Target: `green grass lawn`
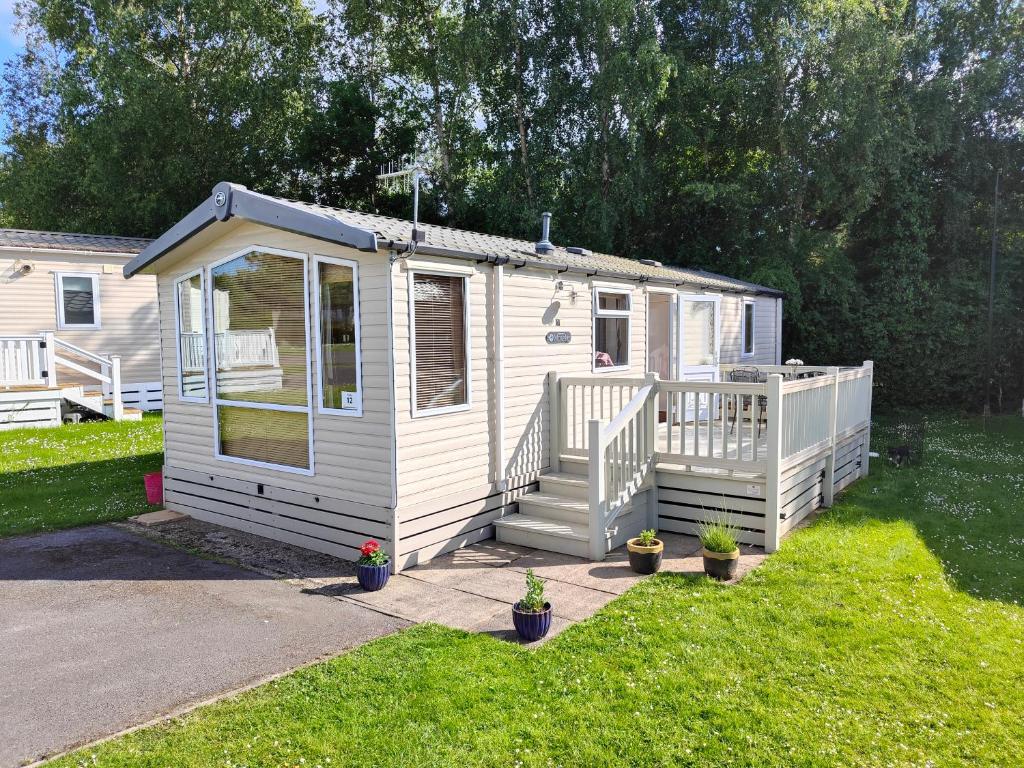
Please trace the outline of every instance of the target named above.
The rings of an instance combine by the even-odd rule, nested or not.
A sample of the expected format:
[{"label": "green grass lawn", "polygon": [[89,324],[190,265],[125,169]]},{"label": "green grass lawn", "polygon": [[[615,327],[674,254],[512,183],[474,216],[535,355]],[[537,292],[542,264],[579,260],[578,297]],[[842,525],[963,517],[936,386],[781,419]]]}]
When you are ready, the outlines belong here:
[{"label": "green grass lawn", "polygon": [[150,510],[146,503],[142,475],[160,469],[162,462],[161,417],[145,415],[141,422],[98,421],[46,429],[23,429],[0,432],[0,537],[121,519]]},{"label": "green grass lawn", "polygon": [[[1007,418],[990,422],[986,433],[978,421],[933,420],[925,465],[899,470],[876,460],[871,477],[850,489],[830,513],[785,541],[781,550],[737,586],[727,587],[699,578],[665,575],[649,580],[536,651],[431,625],[417,627],[180,718],[57,760],[57,766],[627,766],[1019,766],[1024,746],[1024,492],[1024,421]],[[876,430],[875,448],[887,447],[885,430]]]}]

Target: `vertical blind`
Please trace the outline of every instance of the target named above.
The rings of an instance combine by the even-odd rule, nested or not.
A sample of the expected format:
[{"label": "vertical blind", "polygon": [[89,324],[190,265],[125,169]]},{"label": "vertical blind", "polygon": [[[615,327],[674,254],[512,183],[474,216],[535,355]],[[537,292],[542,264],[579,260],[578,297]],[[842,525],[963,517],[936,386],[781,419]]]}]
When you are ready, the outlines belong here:
[{"label": "vertical blind", "polygon": [[254,250],[211,269],[213,291],[215,384],[214,389],[218,415],[220,455],[309,470],[311,463],[309,439],[308,354],[306,335],[306,298],[305,261],[299,258]]},{"label": "vertical blind", "polygon": [[462,405],[468,402],[467,372],[465,278],[437,275],[415,274],[413,280],[413,298],[415,357],[414,397],[417,409],[424,410]]},{"label": "vertical blind", "polygon": [[356,316],[354,271],[351,266],[320,261],[318,266],[320,319],[320,354],[322,374],[321,389],[323,407],[335,409],[358,409],[359,375],[357,360]]},{"label": "vertical blind", "polygon": [[179,327],[180,377],[182,396],[205,399],[207,395],[206,378],[206,350],[203,315],[202,278],[199,273],[179,281],[176,285],[177,293]]}]

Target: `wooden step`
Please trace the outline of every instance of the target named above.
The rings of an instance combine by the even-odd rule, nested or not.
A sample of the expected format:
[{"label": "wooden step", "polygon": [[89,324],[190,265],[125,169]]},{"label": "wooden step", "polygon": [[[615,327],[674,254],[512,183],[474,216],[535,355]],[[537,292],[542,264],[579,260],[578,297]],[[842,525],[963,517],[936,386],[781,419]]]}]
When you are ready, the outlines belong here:
[{"label": "wooden step", "polygon": [[539,479],[541,493],[586,500],[588,497],[589,485],[587,477],[580,475],[566,473],[544,474]]},{"label": "wooden step", "polygon": [[582,557],[589,557],[589,535],[587,526],[519,513],[495,520],[496,537],[499,542],[507,543]]},{"label": "wooden step", "polygon": [[589,506],[587,501],[577,498],[548,494],[541,492],[535,491],[518,498],[520,512],[532,516],[587,525],[589,518]]}]

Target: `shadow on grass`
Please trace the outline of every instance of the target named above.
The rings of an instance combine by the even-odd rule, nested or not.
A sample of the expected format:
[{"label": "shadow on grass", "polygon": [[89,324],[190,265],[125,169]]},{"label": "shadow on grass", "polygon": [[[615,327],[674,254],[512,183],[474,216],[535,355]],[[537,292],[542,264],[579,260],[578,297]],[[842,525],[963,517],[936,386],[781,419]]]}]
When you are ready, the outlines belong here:
[{"label": "shadow on grass", "polygon": [[162,453],[156,452],[136,456],[90,462],[83,462],[24,470],[0,474],[0,537],[27,533],[57,530],[82,525],[119,520],[154,509],[146,503],[143,474],[161,470]]},{"label": "shadow on grass", "polygon": [[[955,587],[977,597],[1019,604],[1024,603],[1024,460],[1024,420],[1012,417],[997,417],[986,420],[945,416],[923,418],[913,414],[886,414],[873,427],[872,448],[882,455],[872,461],[870,477],[849,487],[832,513],[838,522],[854,522],[870,518],[885,522],[902,521],[911,524],[924,544],[942,563],[947,577]],[[888,460],[888,449],[905,443],[910,419],[922,419],[923,449],[914,449],[909,466],[899,468]],[[914,434],[915,424],[910,424],[909,434]]]}]

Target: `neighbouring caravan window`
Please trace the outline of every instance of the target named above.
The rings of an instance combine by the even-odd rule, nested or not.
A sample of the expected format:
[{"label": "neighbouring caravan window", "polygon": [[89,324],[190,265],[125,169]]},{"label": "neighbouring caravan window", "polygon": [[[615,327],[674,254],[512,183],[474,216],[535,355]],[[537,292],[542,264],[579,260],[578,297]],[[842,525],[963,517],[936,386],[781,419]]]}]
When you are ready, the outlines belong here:
[{"label": "neighbouring caravan window", "polygon": [[755,326],[755,302],[752,300],[744,300],[743,307],[741,335],[742,339],[742,356],[753,356],[754,352]]},{"label": "neighbouring caravan window", "polygon": [[361,385],[358,292],[358,268],[356,262],[317,256],[317,277],[318,281],[317,308],[319,382],[321,411],[349,415],[361,415]]},{"label": "neighbouring caravan window", "polygon": [[594,297],[593,328],[594,350],[593,366],[595,370],[621,370],[629,367],[629,347],[631,296],[630,292],[595,288]]},{"label": "neighbouring caravan window", "polygon": [[413,403],[415,415],[427,413],[440,413],[463,409],[469,406],[468,308],[467,297],[467,277],[433,274],[413,273],[411,280],[412,298]]},{"label": "neighbouring caravan window", "polygon": [[99,308],[99,274],[79,273],[58,273],[56,277],[57,285],[58,325],[60,329],[95,329],[100,327]]},{"label": "neighbouring caravan window", "polygon": [[218,438],[217,458],[312,474],[306,261],[304,255],[263,248],[249,250],[214,265],[211,270],[212,341],[214,382],[213,387]]},{"label": "neighbouring caravan window", "polygon": [[179,280],[175,283],[179,373],[179,397],[185,401],[208,402],[208,397],[206,372],[207,368],[202,272],[197,272]]}]

